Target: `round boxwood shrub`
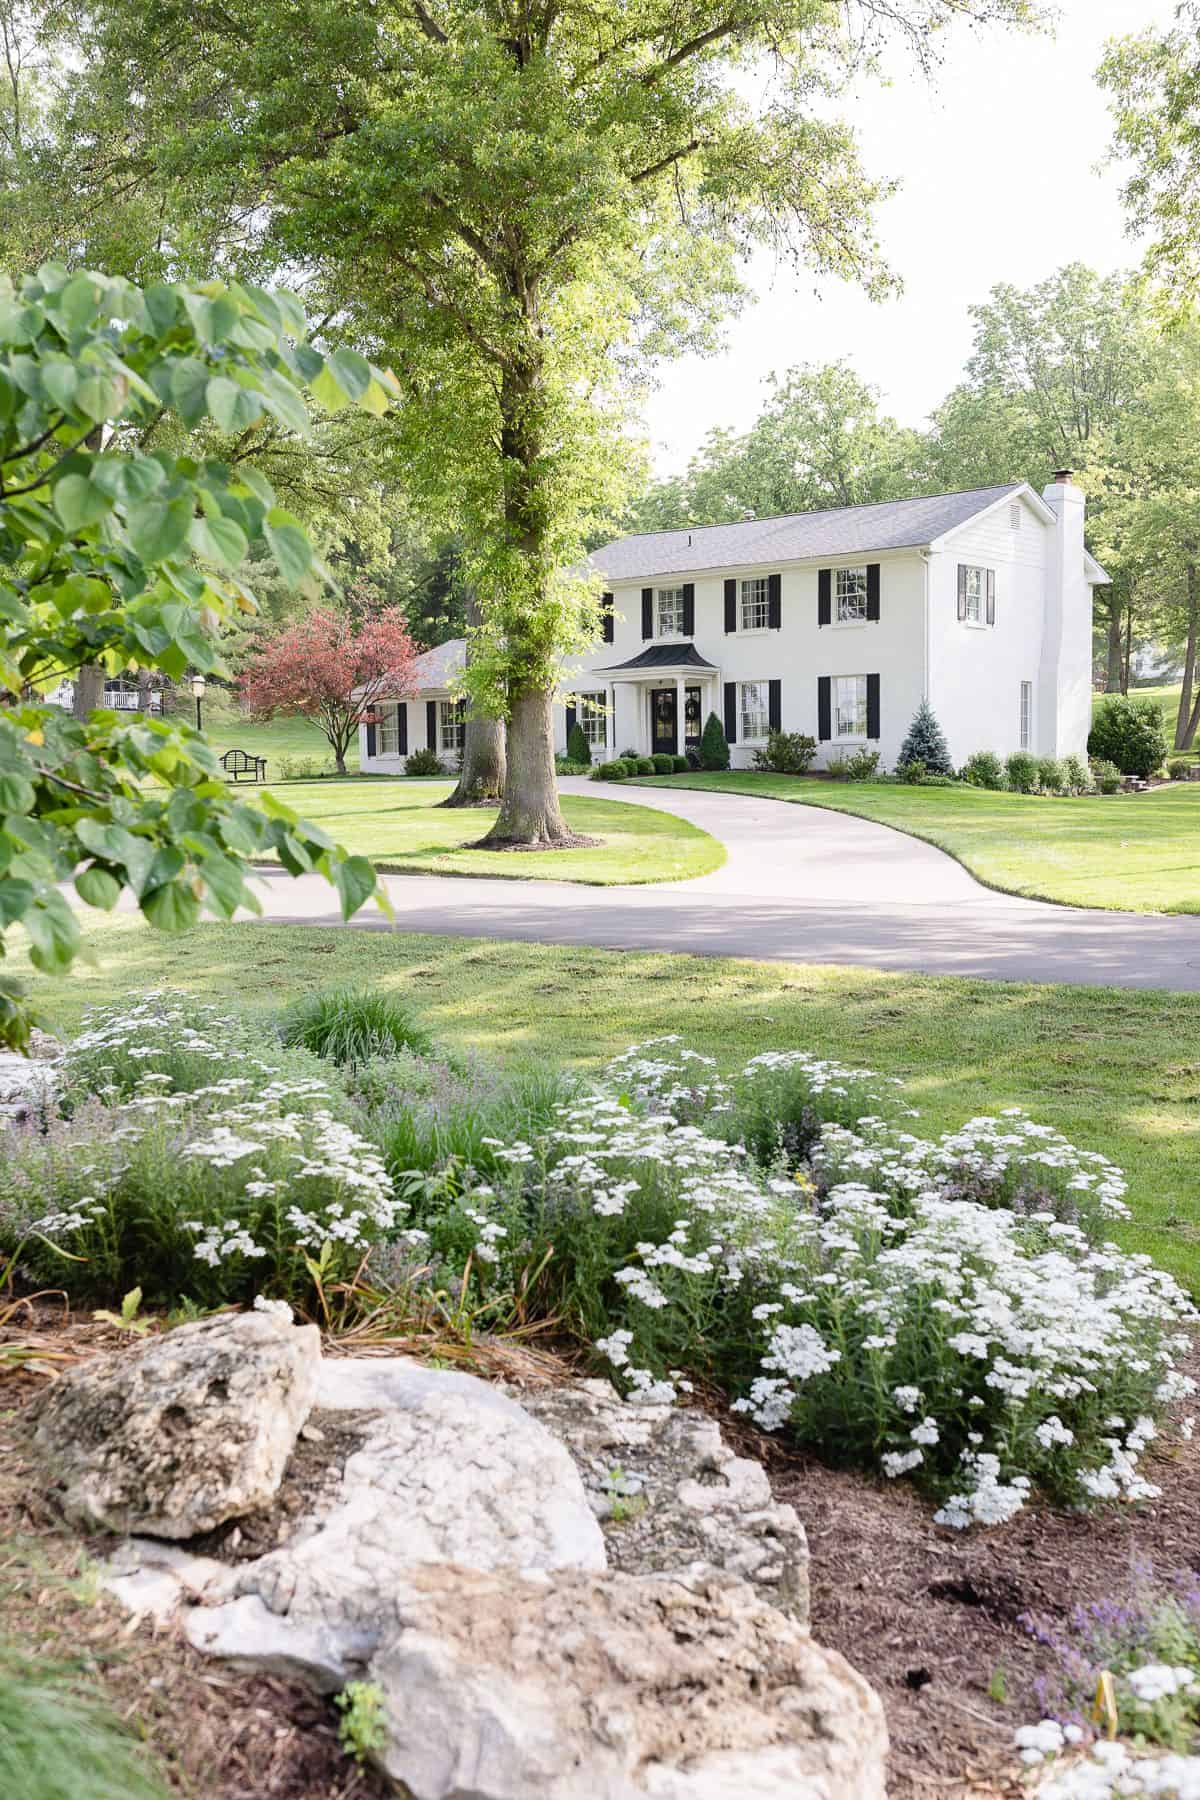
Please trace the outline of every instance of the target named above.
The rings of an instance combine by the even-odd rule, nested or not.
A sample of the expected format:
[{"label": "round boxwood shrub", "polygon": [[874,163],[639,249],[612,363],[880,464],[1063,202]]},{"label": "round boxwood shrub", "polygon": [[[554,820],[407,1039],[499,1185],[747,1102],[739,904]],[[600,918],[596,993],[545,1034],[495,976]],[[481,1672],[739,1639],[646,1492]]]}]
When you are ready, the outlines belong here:
[{"label": "round boxwood shrub", "polygon": [[656,774],[667,775],[674,772],[675,759],[673,754],[667,753],[655,753],[651,759]]},{"label": "round boxwood shrub", "polygon": [[687,772],[690,766],[687,754],[678,754],[672,757],[672,772]]},{"label": "round boxwood shrub", "polygon": [[599,765],[593,772],[593,779],[618,781],[626,779],[630,772],[628,763],[622,759],[613,759]]},{"label": "round boxwood shrub", "polygon": [[632,772],[641,775],[651,775],[655,773],[654,759],[648,756],[637,758],[636,767]]},{"label": "round boxwood shrub", "polygon": [[1035,792],[1038,781],[1038,759],[1028,752],[1016,752],[1007,757],[1005,767],[1008,787],[1015,792],[1028,794]]},{"label": "round boxwood shrub", "polygon": [[1111,694],[1103,700],[1096,711],[1088,741],[1088,756],[1110,761],[1124,774],[1147,778],[1158,770],[1166,757],[1168,746],[1160,706],[1154,700]]},{"label": "round boxwood shrub", "polygon": [[1037,762],[1038,784],[1045,794],[1058,794],[1065,785],[1062,766],[1058,759],[1051,757],[1041,757]]},{"label": "round boxwood shrub", "polygon": [[962,768],[962,780],[968,784],[992,791],[1002,790],[1005,784],[1004,769],[999,756],[989,750],[972,753]]},{"label": "round boxwood shrub", "polygon": [[421,777],[436,776],[444,774],[443,766],[436,753],[432,749],[423,748],[415,751],[407,757],[405,764],[406,775],[413,777]]}]

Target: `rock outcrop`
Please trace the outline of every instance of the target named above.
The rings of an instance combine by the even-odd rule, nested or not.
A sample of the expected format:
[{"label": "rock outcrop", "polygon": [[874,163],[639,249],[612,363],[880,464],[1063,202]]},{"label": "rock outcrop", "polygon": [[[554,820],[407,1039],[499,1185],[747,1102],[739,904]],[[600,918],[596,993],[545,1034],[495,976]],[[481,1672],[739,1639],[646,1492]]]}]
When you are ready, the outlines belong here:
[{"label": "rock outcrop", "polygon": [[214,1316],[82,1364],[59,1377],[39,1403],[33,1442],[66,1517],[87,1528],[183,1540],[267,1505],[276,1491],[299,1432],[312,1406],[321,1365],[320,1338],[316,1327],[298,1327],[268,1311]]},{"label": "rock outcrop", "polygon": [[[258,1313],[210,1319],[71,1372],[40,1403],[36,1440],[67,1514],[88,1525],[155,1535],[129,1538],[110,1561],[106,1585],[132,1610],[180,1620],[191,1643],[208,1653],[305,1677],[328,1692],[357,1677],[381,1691],[383,1739],[374,1757],[406,1800],[883,1800],[886,1730],[879,1698],[843,1660],[808,1637],[805,1537],[793,1509],[775,1504],[761,1468],[735,1456],[703,1415],[622,1403],[606,1383],[576,1383],[517,1399],[470,1376],[425,1368],[405,1359],[322,1361],[316,1332]],[[159,1540],[208,1533],[196,1550]]]}]

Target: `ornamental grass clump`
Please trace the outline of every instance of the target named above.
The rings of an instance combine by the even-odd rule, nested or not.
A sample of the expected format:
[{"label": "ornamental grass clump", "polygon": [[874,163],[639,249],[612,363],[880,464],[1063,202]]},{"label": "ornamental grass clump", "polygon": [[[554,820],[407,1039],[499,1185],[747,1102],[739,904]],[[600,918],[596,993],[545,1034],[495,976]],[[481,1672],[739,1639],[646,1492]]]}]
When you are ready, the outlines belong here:
[{"label": "ornamental grass clump", "polygon": [[143,1743],[100,1701],[80,1691],[78,1671],[21,1656],[15,1648],[0,1645],[0,1792],[14,1800],[105,1800],[167,1800],[172,1789],[156,1769]]},{"label": "ornamental grass clump", "polygon": [[432,1048],[431,1036],[399,999],[380,990],[337,988],[304,997],[285,1012],[278,1028],[283,1045],[302,1048],[316,1056],[340,1065],[354,1065],[406,1051],[427,1054]]}]

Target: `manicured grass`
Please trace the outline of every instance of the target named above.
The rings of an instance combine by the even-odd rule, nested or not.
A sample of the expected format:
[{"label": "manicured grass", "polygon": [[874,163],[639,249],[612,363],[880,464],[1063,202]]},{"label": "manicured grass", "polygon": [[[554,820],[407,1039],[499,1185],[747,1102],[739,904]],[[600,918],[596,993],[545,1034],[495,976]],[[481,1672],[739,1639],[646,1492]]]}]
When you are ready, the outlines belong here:
[{"label": "manicured grass", "polygon": [[442,1045],[477,1048],[503,1061],[591,1067],[635,1041],[675,1030],[728,1066],[771,1047],[802,1047],[904,1077],[922,1116],[917,1129],[936,1132],[1009,1105],[1020,1105],[1082,1146],[1109,1155],[1129,1174],[1136,1221],[1113,1233],[1129,1247],[1145,1250],[1200,1293],[1200,1225],[1196,1173],[1200,1144],[1200,995],[974,982],[844,969],[420,936],[384,931],[247,924],[201,926],[175,940],[123,914],[84,928],[98,960],[61,979],[34,975],[31,985],[58,1031],[73,1032],[85,1007],[160,985],[179,985],[225,1003],[274,1009],[325,987],[372,985],[402,997]]},{"label": "manicured grass", "polygon": [[737,771],[639,778],[638,785],[706,789],[826,807],[869,818],[927,840],[955,856],[984,884],[1022,895],[1081,906],[1136,911],[1200,913],[1200,783],[1165,786],[1140,795],[1052,798],[993,792],[967,787],[909,787],[899,784],[833,782],[819,779]]},{"label": "manicured grass", "polygon": [[564,796],[562,804],[568,824],[576,833],[601,840],[596,847],[549,852],[478,851],[464,848],[484,837],[495,816],[495,808],[441,809],[438,804],[453,790],[451,781],[376,778],[284,784],[277,789],[276,797],[327,831],[350,850],[367,854],[381,870],[569,881],[595,885],[660,882],[694,877],[718,867],[726,858],[719,841],[687,822],[645,807],[589,797]]},{"label": "manicured grass", "polygon": [[[276,719],[266,723],[247,722],[234,707],[221,699],[213,702],[205,701],[202,710],[202,723],[205,736],[219,755],[235,747],[268,759],[268,778],[282,780],[281,758],[312,759],[318,767],[334,768],[333,754],[327,741],[318,728],[301,718]],[[347,755],[348,768],[358,768],[358,748],[356,739]],[[189,710],[184,716],[189,724],[194,722],[194,714]]]}]

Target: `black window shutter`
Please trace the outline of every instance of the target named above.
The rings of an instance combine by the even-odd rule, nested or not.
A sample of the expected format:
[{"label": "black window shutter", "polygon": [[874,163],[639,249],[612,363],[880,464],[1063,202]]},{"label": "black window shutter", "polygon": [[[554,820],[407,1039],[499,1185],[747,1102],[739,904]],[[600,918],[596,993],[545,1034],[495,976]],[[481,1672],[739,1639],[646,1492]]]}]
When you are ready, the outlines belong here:
[{"label": "black window shutter", "polygon": [[876,673],[867,675],[867,738],[873,740],[878,740],[880,736],[880,675]]},{"label": "black window shutter", "polygon": [[604,643],[610,644],[614,643],[614,596],[612,592],[607,592],[602,595],[602,638]]},{"label": "black window shutter", "polygon": [[769,682],[769,697],[768,718],[769,730],[773,732],[781,731],[781,680],[772,678]]},{"label": "black window shutter", "polygon": [[780,630],[782,625],[781,606],[781,574],[775,573],[768,576],[768,628],[774,630]]},{"label": "black window shutter", "polygon": [[691,638],[695,633],[695,588],[693,583],[684,583],[683,588],[683,635]]},{"label": "black window shutter", "polygon": [[965,621],[967,616],[967,566],[960,564],[958,568],[957,615],[959,621]]},{"label": "black window shutter", "polygon": [[426,722],[427,746],[432,750],[437,751],[437,703],[431,700],[426,702]]},{"label": "black window shutter", "polygon": [[990,569],[987,572],[986,611],[986,623],[990,626],[995,625],[995,571]]},{"label": "black window shutter", "polygon": [[376,754],[376,726],[373,724],[366,724],[366,753],[368,758],[373,758]]},{"label": "black window shutter", "polygon": [[577,720],[577,710],[574,705],[568,704],[565,709],[565,716],[566,732],[568,740]]},{"label": "black window shutter", "polygon": [[724,687],[724,720],[726,741],[731,745],[736,742],[737,730],[737,688],[735,682],[725,682]]},{"label": "black window shutter", "polygon": [[832,736],[832,711],[831,676],[820,676],[818,680],[818,736],[820,741],[829,741]]},{"label": "black window shutter", "polygon": [[737,580],[733,578],[726,578],[724,585],[724,628],[726,635],[737,631]]},{"label": "black window shutter", "polygon": [[880,564],[868,564],[867,569],[867,582],[866,615],[868,621],[878,621],[880,617]]},{"label": "black window shutter", "polygon": [[642,613],[642,639],[650,639],[653,635],[653,588],[643,588],[641,593]]},{"label": "black window shutter", "polygon": [[407,703],[399,703],[396,708],[397,720],[397,739],[398,753],[405,756],[408,752],[408,732]]},{"label": "black window shutter", "polygon": [[832,570],[823,569],[818,572],[818,627],[831,625],[831,608]]}]

